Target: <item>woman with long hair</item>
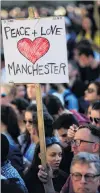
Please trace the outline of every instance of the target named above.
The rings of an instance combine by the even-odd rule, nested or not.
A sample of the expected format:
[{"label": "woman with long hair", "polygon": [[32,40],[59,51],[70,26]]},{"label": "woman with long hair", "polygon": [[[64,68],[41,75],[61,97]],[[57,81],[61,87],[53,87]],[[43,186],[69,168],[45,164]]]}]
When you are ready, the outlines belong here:
[{"label": "woman with long hair", "polygon": [[[26,131],[19,139],[21,147],[21,151],[23,155],[25,170],[26,171],[30,166],[34,157],[34,153],[36,145],[39,141],[38,125],[37,114],[37,108],[36,104],[32,104],[30,105],[29,105],[25,112],[24,119],[24,120]],[[46,108],[46,107],[43,106],[44,125],[45,131],[45,135],[48,136],[52,136],[53,131],[52,126],[53,120],[49,113],[48,112]],[[23,137],[23,139],[20,138]]]},{"label": "woman with long hair", "polygon": [[77,41],[79,41],[83,39],[86,39],[90,41],[93,45],[94,49],[100,49],[100,42],[99,44],[100,40],[100,35],[98,31],[97,32],[97,28],[94,18],[89,16],[90,15],[87,15],[83,17],[82,20],[82,24],[81,28],[82,27],[80,32],[77,37]]},{"label": "woman with long hair", "polygon": [[[46,140],[46,157],[48,166],[50,166],[52,168],[53,172],[52,176],[53,182],[56,192],[60,192],[61,188],[64,184],[67,178],[67,174],[61,170],[59,168],[60,163],[62,159],[62,147],[59,141],[56,137],[52,136],[54,137],[47,137]],[[35,150],[34,159],[32,165],[28,172],[26,173],[25,178],[26,185],[28,189],[29,193],[37,193],[42,192],[40,193],[45,193],[44,187],[42,182],[39,179],[37,173],[38,175],[39,167],[40,163],[41,165],[41,159],[40,146],[38,143]]]},{"label": "woman with long hair", "polygon": [[17,139],[20,134],[20,129],[19,129],[17,116],[15,112],[11,106],[3,105],[1,105],[1,132],[3,132],[6,136],[10,144],[14,144],[18,143],[18,139]]},{"label": "woman with long hair", "polygon": [[10,147],[9,150],[8,158],[11,162],[13,166],[17,169],[20,174],[22,175],[23,169],[24,169],[23,166],[23,160],[22,155],[20,150],[20,146],[18,141],[18,137],[20,134],[20,129],[19,129],[17,116],[15,112],[11,106],[3,105],[1,105],[1,133],[3,133],[7,138],[9,142]]}]

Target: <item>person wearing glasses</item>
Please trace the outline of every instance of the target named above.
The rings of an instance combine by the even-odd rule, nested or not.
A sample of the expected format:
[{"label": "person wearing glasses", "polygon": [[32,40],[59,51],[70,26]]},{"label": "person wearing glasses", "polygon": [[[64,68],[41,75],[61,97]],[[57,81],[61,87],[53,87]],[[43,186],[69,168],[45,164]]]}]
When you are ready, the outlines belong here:
[{"label": "person wearing glasses", "polygon": [[100,128],[100,100],[96,101],[92,104],[90,114],[90,118],[91,124],[95,125],[99,130]]},{"label": "person wearing glasses", "polygon": [[85,92],[84,100],[89,102],[90,103],[96,101],[96,100],[100,100],[100,82],[95,82],[97,81],[90,83],[88,86],[87,90]]},{"label": "person wearing glasses", "polygon": [[[100,179],[100,163],[99,156],[90,153],[82,152],[76,155],[75,155],[72,161],[70,171],[70,177],[72,185],[71,187],[72,193],[99,193]],[[61,193],[67,193],[71,190],[68,190],[67,182],[62,189]]]},{"label": "person wearing glasses", "polygon": [[74,154],[74,155],[80,152],[88,152],[96,154],[98,154],[99,156],[100,152],[100,130],[96,129],[98,128],[93,125],[89,124],[88,125],[84,125],[80,126],[79,127],[76,133],[71,129],[69,129],[68,134],[69,139],[70,137],[72,150]]},{"label": "person wearing glasses", "polygon": [[[24,134],[20,136],[19,140],[20,142],[21,147],[21,151],[23,155],[24,164],[25,172],[26,172],[28,168],[29,168],[32,163],[33,157],[34,157],[34,153],[36,145],[39,141],[38,127],[37,112],[37,108],[36,104],[32,104],[28,106],[25,112],[24,122],[26,130]],[[44,125],[45,131],[45,136],[52,136],[53,130],[52,128],[53,120],[52,118],[48,112],[45,106],[43,106]]]},{"label": "person wearing glasses", "polygon": [[[61,189],[64,184],[65,183],[68,176],[66,173],[59,169],[59,166],[62,159],[62,147],[60,143],[59,139],[54,136],[50,137],[46,137],[46,156],[48,168],[51,167],[52,171],[52,179],[54,187],[56,192],[60,192]],[[40,181],[38,177],[39,166],[41,163],[41,159],[40,146],[41,145],[37,144],[35,151],[33,163],[32,163],[31,167],[25,175],[25,178],[24,178],[27,188],[29,192],[30,193],[45,193],[44,187],[42,182]]]},{"label": "person wearing glasses", "polygon": [[[74,157],[71,164],[70,171],[70,175],[66,182],[62,188],[63,189],[59,192],[62,193],[100,193],[99,189],[100,185],[100,160],[98,155],[93,154],[85,152],[81,152],[74,156]],[[47,188],[48,192],[49,193],[56,193],[55,189],[54,188],[50,174],[51,173],[44,172],[43,167],[41,166],[39,171],[38,174],[39,179],[44,183],[44,180],[42,179],[45,179],[45,187]],[[48,182],[49,182],[49,186],[47,185],[46,184]]]}]

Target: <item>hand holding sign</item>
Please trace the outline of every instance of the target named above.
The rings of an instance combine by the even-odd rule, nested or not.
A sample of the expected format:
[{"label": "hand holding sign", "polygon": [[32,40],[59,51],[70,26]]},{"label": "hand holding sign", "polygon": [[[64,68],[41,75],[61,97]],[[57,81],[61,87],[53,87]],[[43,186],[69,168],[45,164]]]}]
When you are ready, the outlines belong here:
[{"label": "hand holding sign", "polygon": [[36,38],[35,40],[31,41],[30,39],[26,38],[24,38],[18,41],[17,46],[18,49],[21,54],[34,64],[35,64],[36,61],[40,58],[46,54],[50,47],[50,43],[49,42],[46,38],[40,37]]}]

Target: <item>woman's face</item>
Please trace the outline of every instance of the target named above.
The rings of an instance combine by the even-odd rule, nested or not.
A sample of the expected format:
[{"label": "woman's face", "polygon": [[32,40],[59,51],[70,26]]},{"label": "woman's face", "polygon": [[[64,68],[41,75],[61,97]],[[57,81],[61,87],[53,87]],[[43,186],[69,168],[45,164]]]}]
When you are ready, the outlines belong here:
[{"label": "woman's face", "polygon": [[31,133],[32,135],[33,129],[33,124],[32,113],[27,111],[25,113],[25,117],[24,121],[26,128],[30,135]]},{"label": "woman's face", "polygon": [[48,147],[47,148],[46,159],[47,157],[47,162],[51,167],[54,171],[55,170],[59,169],[59,166],[62,159],[62,151],[61,147],[57,144],[53,144],[52,146]]},{"label": "woman's face", "polygon": [[87,101],[92,102],[96,100],[99,100],[100,98],[100,97],[97,93],[97,86],[96,85],[92,83],[93,84],[90,84],[85,92],[84,100],[85,99]]}]

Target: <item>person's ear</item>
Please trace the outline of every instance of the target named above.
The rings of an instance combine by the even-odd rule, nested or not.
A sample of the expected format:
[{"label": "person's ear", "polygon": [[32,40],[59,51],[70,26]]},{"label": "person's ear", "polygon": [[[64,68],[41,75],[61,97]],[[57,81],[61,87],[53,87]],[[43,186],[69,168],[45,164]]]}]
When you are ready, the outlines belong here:
[{"label": "person's ear", "polygon": [[100,147],[99,143],[94,143],[93,146],[93,153],[95,153],[99,152]]}]

